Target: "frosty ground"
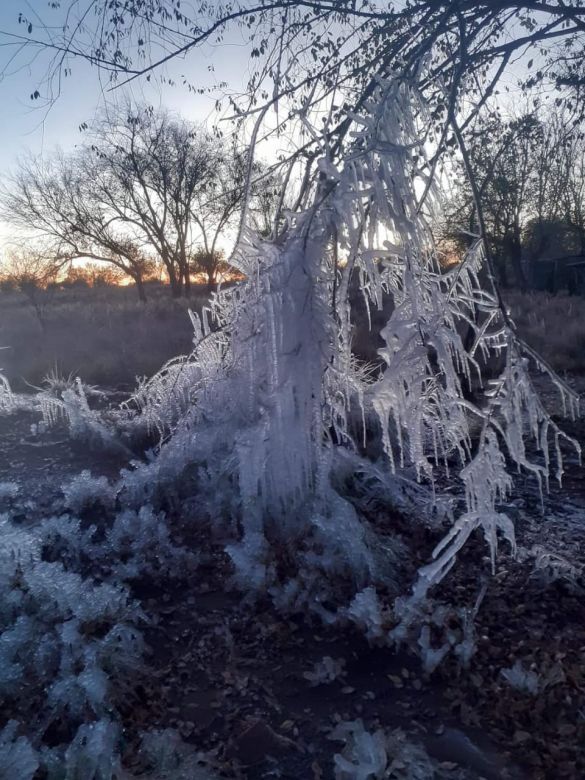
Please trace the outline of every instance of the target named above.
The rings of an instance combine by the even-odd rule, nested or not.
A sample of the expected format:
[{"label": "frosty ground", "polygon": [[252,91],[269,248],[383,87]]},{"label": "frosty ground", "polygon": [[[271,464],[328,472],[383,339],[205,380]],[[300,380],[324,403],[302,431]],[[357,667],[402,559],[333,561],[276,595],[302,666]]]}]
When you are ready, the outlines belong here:
[{"label": "frosty ground", "polygon": [[[358,775],[419,778],[580,777],[585,771],[585,673],[582,662],[585,645],[582,568],[585,562],[585,476],[575,459],[568,458],[563,490],[553,486],[542,506],[535,483],[527,477],[519,482],[508,510],[516,519],[519,548],[518,560],[501,551],[495,576],[484,577],[485,594],[476,617],[477,651],[467,671],[448,659],[430,675],[423,673],[419,660],[405,651],[396,653],[369,643],[352,628],[328,628],[302,614],[282,617],[268,601],[248,601],[231,583],[232,566],[220,539],[197,521],[197,497],[187,506],[167,507],[172,543],[197,551],[196,567],[181,572],[160,566],[157,575],[129,572],[131,598],[139,599],[145,618],[139,621],[146,645],[144,663],[118,673],[107,709],[118,711],[120,744],[127,772],[147,772],[140,736],[145,731],[172,729],[182,751],[190,746],[204,754],[205,777],[288,778],[333,778],[334,756],[343,752],[338,724],[361,723],[370,736],[381,730],[387,740],[383,749],[368,745],[385,774]],[[35,532],[52,516],[79,518],[81,530],[102,525],[114,506],[107,484],[78,478],[84,470],[111,483],[133,458],[144,459],[144,451],[113,450],[74,442],[64,426],[43,430],[37,411],[23,409],[0,416],[0,472],[12,485],[4,483],[1,511],[8,513],[16,526]],[[463,549],[459,562],[440,588],[442,600],[473,604],[478,591],[477,571],[485,568],[486,547],[479,538]],[[368,519],[380,529],[389,524],[418,552],[407,564],[413,570],[427,560],[438,530],[411,525],[391,507],[376,505]],[[40,696],[29,679],[3,700],[2,719],[34,720]],[[72,539],[67,545],[59,534],[43,541],[43,558],[71,565]],[[74,737],[66,719],[50,724],[43,741],[50,747]],[[108,578],[80,549],[76,570],[99,581]],[[106,393],[91,400],[102,409],[119,404],[119,395]],[[148,777],[197,777],[178,762],[175,775],[155,772]],[[585,444],[585,425],[580,421],[570,431]],[[116,774],[83,774],[68,777],[123,777]],[[583,392],[583,378],[571,377],[574,388]],[[79,489],[62,491],[73,480]]]}]

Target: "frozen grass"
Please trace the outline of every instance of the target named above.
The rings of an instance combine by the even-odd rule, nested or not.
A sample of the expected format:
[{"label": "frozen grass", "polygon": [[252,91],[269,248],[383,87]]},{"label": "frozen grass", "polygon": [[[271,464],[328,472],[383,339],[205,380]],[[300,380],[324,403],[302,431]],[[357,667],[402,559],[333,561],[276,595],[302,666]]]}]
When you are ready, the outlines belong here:
[{"label": "frozen grass", "polygon": [[44,311],[45,329],[40,323],[33,309],[22,296],[14,293],[0,293],[0,345],[5,346],[0,355],[0,367],[13,388],[17,390],[26,389],[26,383],[39,386],[46,375],[52,372],[62,376],[81,376],[85,382],[107,387],[135,387],[136,376],[150,376],[172,357],[191,350],[192,328],[187,311],[189,307],[199,311],[208,298],[206,286],[195,287],[191,299],[172,300],[167,288],[154,287],[149,292],[149,300],[145,305],[139,302],[133,289],[119,288],[68,290],[58,292],[48,299]]},{"label": "frozen grass", "polygon": [[585,297],[562,294],[553,295],[542,292],[523,293],[518,291],[507,291],[505,297],[512,315],[522,338],[550,363],[559,372],[585,372]]}]

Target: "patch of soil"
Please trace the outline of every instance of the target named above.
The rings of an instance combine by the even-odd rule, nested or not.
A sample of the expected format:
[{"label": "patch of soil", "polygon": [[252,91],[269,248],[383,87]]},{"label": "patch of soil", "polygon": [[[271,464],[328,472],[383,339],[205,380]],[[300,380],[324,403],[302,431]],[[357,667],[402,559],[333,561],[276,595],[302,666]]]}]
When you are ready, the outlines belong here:
[{"label": "patch of soil", "polygon": [[[220,549],[212,550],[202,538],[198,547],[207,548],[208,566],[200,573],[198,581],[164,594],[152,594],[143,602],[156,623],[147,630],[146,638],[152,652],[146,699],[141,707],[133,703],[126,714],[130,733],[146,727],[177,728],[185,740],[212,754],[226,777],[265,778],[333,778],[333,754],[343,747],[327,738],[338,721],[362,718],[370,731],[401,728],[441,763],[439,777],[478,778],[522,777],[522,772],[510,768],[515,760],[473,723],[467,724],[453,705],[450,686],[440,677],[424,677],[418,660],[407,653],[369,646],[354,630],[325,627],[302,616],[286,618],[276,612],[269,602],[248,604],[228,586],[230,566]],[[325,655],[344,662],[344,674],[330,684],[314,686],[305,676]]]}]

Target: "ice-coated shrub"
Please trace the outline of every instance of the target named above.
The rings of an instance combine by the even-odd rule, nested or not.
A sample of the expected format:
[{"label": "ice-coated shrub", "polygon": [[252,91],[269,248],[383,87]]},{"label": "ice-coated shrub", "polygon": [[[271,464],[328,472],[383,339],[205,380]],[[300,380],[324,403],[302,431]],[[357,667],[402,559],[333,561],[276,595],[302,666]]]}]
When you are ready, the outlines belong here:
[{"label": "ice-coated shrub", "polygon": [[80,518],[69,514],[64,514],[43,518],[36,531],[41,540],[45,557],[50,560],[59,560],[68,568],[78,569],[87,555],[92,556],[96,546],[94,539],[97,530],[95,524],[83,528]]},{"label": "ice-coated shrub", "polygon": [[[139,510],[127,509],[114,515],[102,518],[99,531],[95,524],[84,526],[79,518],[65,514],[48,518],[42,521],[38,531],[43,547],[51,559],[73,567],[85,566],[105,577],[121,581],[135,580],[143,577],[158,582],[169,579],[185,579],[191,576],[197,567],[198,555],[173,539],[166,515],[162,512],[155,512],[150,505],[144,505]],[[71,491],[77,500],[73,502],[79,511],[93,503],[91,488],[86,494],[84,481],[79,495],[75,488]],[[99,484],[97,494],[99,501],[105,493]],[[115,488],[109,488],[110,495],[115,495]],[[63,488],[69,493],[70,483]],[[95,484],[90,480],[90,488]]]},{"label": "ice-coated shrub", "polygon": [[80,726],[72,742],[67,749],[65,755],[64,776],[65,780],[117,780],[122,777],[122,773],[119,752],[120,730],[118,725],[107,719],[103,719],[98,721]]},{"label": "ice-coated shrub", "polygon": [[188,578],[196,568],[198,560],[197,554],[178,545],[171,538],[166,516],[162,513],[157,513],[148,505],[144,505],[137,511],[129,509],[117,514],[111,527],[107,532],[106,539],[111,553],[109,557],[113,561],[112,571],[123,580],[136,578],[144,576],[156,580],[163,578]]},{"label": "ice-coated shrub", "polygon": [[389,732],[379,729],[373,733],[365,729],[362,719],[354,721],[341,721],[329,736],[330,739],[346,743],[343,751],[334,755],[334,772],[336,780],[383,780],[383,778],[402,778],[402,780],[427,780],[436,776],[435,766],[422,745],[410,741],[400,729]]},{"label": "ice-coated shrub", "polygon": [[78,377],[75,382],[67,384],[64,390],[57,386],[54,393],[52,388],[48,388],[40,392],[35,398],[42,414],[43,423],[49,428],[62,424],[67,426],[70,436],[74,439],[85,442],[91,446],[100,449],[118,451],[124,448],[113,428],[100,413],[90,408],[87,398],[87,389]]},{"label": "ice-coated shrub", "polygon": [[27,597],[38,614],[51,619],[69,620],[73,618],[81,623],[97,623],[141,615],[137,607],[130,600],[128,591],[121,585],[106,583],[96,584],[74,572],[66,571],[61,562],[51,562],[41,561],[21,574],[26,588]]},{"label": "ice-coated shrub", "polygon": [[[543,490],[551,473],[562,474],[561,440],[570,441],[547,413],[532,387],[529,360],[550,378],[571,417],[579,411],[575,394],[518,338],[487,271],[484,242],[475,239],[460,265],[442,268],[427,218],[440,214],[439,194],[430,182],[421,182],[416,157],[425,157],[428,122],[424,102],[410,84],[381,76],[360,111],[351,117],[353,141],[342,159],[332,159],[325,138],[303,211],[288,215],[279,239],[271,243],[247,228],[245,214],[231,262],[246,281],[215,293],[202,317],[194,315],[194,349],[186,362],[173,363],[140,389],[140,406],[150,426],[167,433],[154,460],[124,475],[120,495],[136,509],[168,488],[168,501],[181,502],[181,488],[195,494],[204,484],[212,524],[226,509],[232,514],[232,537],[226,547],[235,569],[235,581],[252,593],[269,593],[280,609],[311,610],[327,621],[352,619],[374,642],[411,642],[425,657],[428,668],[449,651],[467,664],[474,648],[471,624],[463,610],[455,616],[459,628],[422,631],[421,625],[448,613],[425,608],[431,590],[448,574],[470,537],[484,536],[493,566],[501,538],[515,555],[514,524],[502,509],[511,488],[510,463],[533,475]],[[417,577],[409,597],[393,598],[405,586],[400,577],[400,545],[369,520],[368,498],[391,501],[394,494],[402,508],[411,498],[418,506],[412,521],[450,524]],[[360,366],[352,354],[352,301],[349,290],[357,278],[367,311],[391,295],[394,307],[381,334],[381,371],[374,373]],[[382,441],[375,473],[352,461],[363,485],[381,485],[354,503],[347,475],[352,458],[347,458],[344,477],[340,479],[338,451],[362,452],[368,422],[376,424]],[[499,357],[500,375],[490,382],[480,400],[470,398],[466,388],[481,385],[481,368],[491,356]],[[437,475],[452,477],[460,488],[447,497],[438,495]],[[532,457],[529,440],[544,454],[541,462]],[[401,478],[406,489],[395,490]]]},{"label": "ice-coated shrub", "polygon": [[[43,560],[55,528],[64,525],[67,517],[53,518],[51,531],[21,527],[4,514],[0,519],[0,697],[25,726],[20,727],[40,755],[49,777],[90,777],[82,762],[79,768],[63,771],[65,745],[56,746],[54,750],[42,749],[42,735],[53,723],[70,724],[77,729],[84,721],[103,718],[111,714],[122,681],[127,682],[141,666],[145,646],[136,625],[144,620],[144,615],[123,586],[114,582],[98,582],[70,568],[79,565],[79,556],[66,554],[62,560]],[[108,733],[101,727],[79,732],[74,755],[83,754],[81,748],[87,743],[94,752],[102,750]],[[41,706],[31,713],[28,708],[32,701],[41,701]],[[6,756],[17,749],[9,746],[2,749]],[[95,777],[104,777],[98,762]],[[71,767],[78,767],[72,758],[68,758]],[[73,520],[72,527],[78,529],[78,521]]]},{"label": "ice-coated shrub", "polygon": [[39,765],[39,761],[36,752],[26,737],[17,735],[19,728],[19,724],[11,719],[0,732],[0,780],[32,780]]},{"label": "ice-coated shrub", "polygon": [[65,502],[65,506],[75,512],[80,512],[96,504],[108,509],[114,505],[116,498],[116,491],[105,476],[95,477],[88,470],[84,471],[62,486]]}]

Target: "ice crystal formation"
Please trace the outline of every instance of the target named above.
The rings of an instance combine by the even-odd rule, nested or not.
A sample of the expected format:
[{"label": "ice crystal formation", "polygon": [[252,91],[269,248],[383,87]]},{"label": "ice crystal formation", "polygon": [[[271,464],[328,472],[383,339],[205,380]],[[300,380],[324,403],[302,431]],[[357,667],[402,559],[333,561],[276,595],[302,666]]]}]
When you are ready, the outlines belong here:
[{"label": "ice crystal formation", "polygon": [[[250,594],[269,594],[278,609],[311,612],[326,622],[350,622],[377,644],[411,641],[429,672],[451,651],[466,666],[474,652],[473,619],[483,596],[483,588],[473,609],[436,603],[428,592],[449,572],[464,544],[476,530],[485,536],[493,567],[500,537],[515,551],[514,525],[503,507],[512,485],[510,463],[531,473],[544,490],[551,472],[562,478],[562,433],[547,414],[531,385],[528,357],[547,370],[518,340],[484,269],[484,247],[479,237],[458,266],[442,269],[424,214],[439,207],[432,182],[420,180],[415,161],[424,155],[425,106],[408,84],[382,80],[353,123],[353,145],[340,163],[333,160],[325,140],[308,208],[286,215],[286,227],[273,242],[252,233],[244,218],[232,262],[246,280],[214,294],[202,316],[192,315],[195,345],[190,355],[167,363],[116,415],[105,416],[91,408],[82,382],[37,396],[43,427],[67,424],[73,437],[103,448],[132,444],[132,437],[159,435],[159,445],[123,472],[115,486],[86,472],[65,484],[54,515],[40,524],[15,522],[11,505],[19,500],[18,485],[0,485],[0,694],[18,712],[22,680],[46,706],[25,729],[22,714],[0,732],[0,774],[9,775],[18,763],[22,778],[32,778],[39,767],[50,777],[111,777],[119,769],[119,734],[113,682],[141,667],[143,644],[139,628],[145,616],[122,583],[144,576],[153,579],[190,576],[198,564],[197,552],[178,548],[168,522],[207,522],[213,534],[225,540],[236,583]],[[402,514],[450,525],[407,595],[400,574],[406,545],[366,520],[370,506],[398,506]],[[382,776],[403,747],[398,736],[392,745],[381,731],[370,736],[357,721],[338,733],[346,747],[335,759],[337,778]],[[352,283],[357,278],[366,307],[379,307],[391,295],[394,308],[382,332],[381,369],[363,366],[352,353]],[[156,734],[145,742],[154,777],[208,777],[198,758]],[[73,739],[51,748],[41,745],[46,729],[59,718],[67,722]],[[482,368],[495,353],[503,368],[478,397],[467,391],[481,385]],[[323,683],[343,673],[340,663],[326,658],[308,677]],[[576,398],[550,373],[569,415],[577,414]],[[15,408],[11,389],[0,374],[0,410]],[[373,435],[378,437],[382,454],[376,463],[363,456]],[[428,776],[425,755],[414,752],[412,776]],[[460,487],[448,501],[438,487],[445,475]],[[515,666],[504,674],[510,684],[528,686]],[[87,515],[95,510],[103,526],[87,525]]]},{"label": "ice crystal formation", "polygon": [[[372,636],[403,640],[431,588],[446,575],[469,536],[479,528],[494,560],[500,536],[515,550],[514,526],[501,507],[511,489],[508,460],[531,472],[543,487],[552,468],[562,477],[561,432],[546,413],[532,387],[526,355],[486,276],[483,244],[479,237],[458,266],[442,269],[424,213],[439,207],[432,181],[419,182],[415,159],[426,153],[420,130],[426,113],[414,90],[404,83],[381,80],[373,97],[354,117],[354,144],[341,164],[334,164],[324,143],[311,206],[301,213],[288,214],[286,228],[275,242],[266,242],[244,227],[231,261],[248,281],[215,294],[202,319],[194,316],[195,348],[190,358],[172,363],[140,389],[138,400],[151,428],[173,431],[154,462],[128,480],[128,492],[134,495],[188,469],[221,492],[232,490],[228,510],[238,518],[241,538],[228,546],[239,582],[249,589],[269,589],[279,607],[308,607],[326,619],[353,618]],[[411,596],[397,600],[394,610],[401,623],[388,634],[375,588],[387,580],[392,554],[335,483],[343,458],[369,477],[375,472],[359,456],[360,446],[374,427],[380,431],[386,470],[376,469],[374,480],[396,495],[405,476],[432,489],[437,473],[451,473],[461,486],[461,497],[450,509],[453,524],[415,583]],[[368,307],[380,307],[383,295],[392,295],[395,308],[382,332],[384,369],[376,376],[353,357],[350,282],[356,276]],[[504,367],[477,401],[465,389],[481,384],[482,367],[496,353]],[[284,582],[277,576],[274,551],[284,544],[297,563]],[[351,582],[350,604],[331,610],[333,582]],[[577,414],[575,397],[551,374],[569,414]],[[445,505],[435,491],[428,507],[444,514]],[[541,452],[541,460],[530,458],[527,447],[530,438]]]}]

